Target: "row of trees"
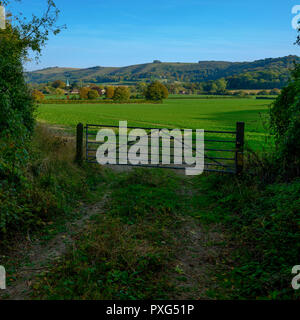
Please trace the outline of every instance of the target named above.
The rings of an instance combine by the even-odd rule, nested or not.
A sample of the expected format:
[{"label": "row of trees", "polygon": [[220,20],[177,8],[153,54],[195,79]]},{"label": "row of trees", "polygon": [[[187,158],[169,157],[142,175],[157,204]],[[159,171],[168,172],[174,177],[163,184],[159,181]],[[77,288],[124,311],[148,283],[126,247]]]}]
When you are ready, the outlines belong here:
[{"label": "row of trees", "polygon": [[[187,94],[205,94],[222,95],[226,95],[233,94],[230,92],[236,92],[236,89],[231,89],[226,79],[222,78],[215,81],[211,81],[198,83],[177,83],[165,84],[171,94],[178,94],[182,93]],[[261,90],[254,93],[255,94],[265,94],[269,94],[276,95],[280,94],[280,90],[276,88],[274,90],[273,88],[270,90]],[[243,91],[244,95],[247,89]],[[239,91],[243,88],[238,88]]]},{"label": "row of trees", "polygon": [[[148,84],[144,82],[140,82],[137,84],[129,87],[123,86],[107,86],[91,84],[82,88],[78,87],[76,83],[69,86],[67,91],[63,81],[59,80],[54,81],[51,85],[44,85],[40,84],[35,86],[34,97],[37,101],[43,100],[43,94],[54,94],[57,96],[67,95],[72,92],[80,96],[72,96],[72,99],[77,99],[79,98],[83,100],[92,99],[96,99],[103,96],[107,99],[112,99],[118,101],[123,101],[131,99],[144,99],[152,101],[159,101],[165,99],[169,93],[174,94],[196,94],[219,95],[232,95],[236,96],[257,95],[279,95],[281,91],[277,88],[269,90],[228,90],[228,83],[224,78],[219,80],[200,83],[174,83],[165,85],[157,81]],[[36,92],[37,89],[40,93]]]},{"label": "row of trees", "polygon": [[[70,99],[92,100],[97,99],[103,95],[104,95],[106,99],[112,99],[116,101],[128,101],[132,98],[143,98],[150,101],[161,101],[164,99],[168,98],[169,93],[167,87],[157,81],[156,81],[147,85],[143,83],[137,86],[134,91],[136,94],[132,93],[129,87],[125,86],[110,86],[106,87],[94,85],[80,88],[78,95],[73,95]],[[64,85],[63,81],[57,80],[51,86],[55,89],[50,92],[53,94],[60,96],[65,94],[69,97],[70,90],[66,91],[63,89]],[[47,95],[48,91],[44,89],[49,87],[47,86],[39,88],[41,90],[35,89],[32,90],[32,96],[36,101],[40,102],[45,99],[45,92]]]},{"label": "row of trees", "polygon": [[[135,90],[140,93],[141,97],[145,98],[146,100],[153,101],[161,101],[164,99],[168,98],[169,93],[167,87],[158,81],[154,81],[148,85],[144,84],[140,84]],[[113,86],[105,87],[105,97],[108,99],[112,99],[116,101],[128,101],[132,97],[139,97],[136,95],[131,95],[131,91],[129,87],[125,86],[119,86],[115,87]],[[95,87],[85,87],[80,89],[80,99],[95,99],[99,97],[99,93]]]}]

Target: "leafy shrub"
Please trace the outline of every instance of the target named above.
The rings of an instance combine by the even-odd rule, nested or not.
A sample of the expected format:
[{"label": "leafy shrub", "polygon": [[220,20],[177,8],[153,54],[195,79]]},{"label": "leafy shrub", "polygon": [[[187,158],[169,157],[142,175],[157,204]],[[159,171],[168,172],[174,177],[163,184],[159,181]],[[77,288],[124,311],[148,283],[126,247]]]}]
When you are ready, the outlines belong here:
[{"label": "leafy shrub", "polygon": [[114,99],[116,101],[128,101],[130,98],[130,91],[128,87],[117,87],[114,92],[113,100]]},{"label": "leafy shrub", "polygon": [[292,78],[288,86],[282,89],[281,93],[277,98],[270,111],[272,133],[274,133],[277,147],[278,161],[284,173],[289,176],[300,175],[300,65],[297,65],[295,69],[292,73]]},{"label": "leafy shrub", "polygon": [[44,100],[45,97],[43,93],[38,90],[35,89],[32,91],[32,95],[34,99],[36,102],[40,102],[40,101]]},{"label": "leafy shrub", "polygon": [[105,89],[105,95],[107,99],[112,99],[114,95],[115,88],[111,86],[107,87]]},{"label": "leafy shrub", "polygon": [[9,132],[12,136],[15,132],[16,127],[21,126],[28,130],[29,133],[32,133],[35,124],[33,113],[35,109],[34,102],[30,92],[24,79],[22,62],[23,52],[22,42],[18,31],[9,26],[4,30],[0,30],[0,93],[0,125],[1,129],[0,136],[6,136]]},{"label": "leafy shrub", "polygon": [[16,150],[14,144],[8,140],[0,139],[0,204],[1,208],[0,217],[0,238],[11,235],[13,231],[25,231],[29,229],[35,229],[46,222],[51,220],[54,216],[66,214],[72,205],[93,187],[95,182],[89,179],[89,175],[96,174],[99,180],[99,171],[91,167],[78,168],[74,163],[74,153],[75,147],[74,143],[64,137],[52,133],[43,126],[38,126],[31,142],[25,149],[17,147]]},{"label": "leafy shrub", "polygon": [[88,98],[88,94],[90,90],[89,88],[85,87],[84,87],[80,89],[80,93],[79,96],[80,94],[80,99],[85,100],[89,99]]},{"label": "leafy shrub", "polygon": [[54,92],[55,92],[56,95],[61,96],[65,94],[65,90],[64,90],[61,88],[56,88]]},{"label": "leafy shrub", "polygon": [[146,88],[146,89],[144,93],[146,99],[152,101],[161,101],[168,98],[168,90],[164,85],[157,81],[156,81],[152,83]]},{"label": "leafy shrub", "polygon": [[98,98],[99,96],[98,91],[91,89],[92,90],[88,91],[88,99],[93,100]]}]

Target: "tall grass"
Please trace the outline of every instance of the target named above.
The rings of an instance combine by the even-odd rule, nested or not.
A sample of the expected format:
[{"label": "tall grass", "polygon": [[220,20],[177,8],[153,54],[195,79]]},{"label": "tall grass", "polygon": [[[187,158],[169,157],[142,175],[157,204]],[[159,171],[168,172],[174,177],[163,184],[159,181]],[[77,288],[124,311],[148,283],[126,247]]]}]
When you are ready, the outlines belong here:
[{"label": "tall grass", "polygon": [[31,230],[35,229],[59,215],[63,215],[69,212],[79,199],[87,193],[95,182],[93,177],[96,172],[94,168],[82,168],[77,166],[74,162],[75,141],[72,137],[68,137],[52,131],[42,125],[37,125],[31,144],[28,148],[29,152],[27,160],[20,164],[18,170],[11,168],[8,177],[2,176],[0,183],[0,201],[1,205],[0,224],[0,237],[9,237],[13,232],[18,231]]}]

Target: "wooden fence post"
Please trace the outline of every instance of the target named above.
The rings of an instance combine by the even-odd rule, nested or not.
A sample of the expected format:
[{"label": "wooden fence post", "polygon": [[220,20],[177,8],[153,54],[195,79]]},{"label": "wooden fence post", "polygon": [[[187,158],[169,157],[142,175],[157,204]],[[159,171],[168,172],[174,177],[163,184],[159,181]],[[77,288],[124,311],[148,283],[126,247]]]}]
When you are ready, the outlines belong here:
[{"label": "wooden fence post", "polygon": [[244,137],[245,123],[243,122],[237,122],[236,127],[236,154],[235,158],[236,166],[236,174],[240,174],[243,170],[244,164],[243,154],[244,148]]},{"label": "wooden fence post", "polygon": [[75,160],[78,164],[82,164],[83,158],[83,135],[84,127],[82,123],[80,123],[77,125],[76,132],[76,156]]}]

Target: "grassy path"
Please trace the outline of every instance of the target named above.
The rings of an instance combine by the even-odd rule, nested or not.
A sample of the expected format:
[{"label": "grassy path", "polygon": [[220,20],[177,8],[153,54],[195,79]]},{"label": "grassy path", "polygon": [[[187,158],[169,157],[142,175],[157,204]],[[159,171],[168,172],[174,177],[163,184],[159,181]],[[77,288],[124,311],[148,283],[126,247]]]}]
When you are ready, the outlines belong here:
[{"label": "grassy path", "polygon": [[74,236],[79,232],[83,232],[88,221],[94,214],[102,214],[105,200],[105,196],[101,201],[92,205],[87,205],[80,208],[81,215],[80,219],[69,222],[66,221],[65,226],[66,231],[57,233],[54,237],[45,244],[44,239],[38,239],[31,241],[29,237],[25,246],[24,243],[18,243],[14,251],[13,256],[14,259],[19,260],[19,266],[15,272],[17,280],[8,287],[7,290],[0,295],[0,298],[12,300],[23,300],[30,299],[30,295],[32,292],[32,285],[36,276],[48,270],[53,262],[59,260],[63,255],[67,253],[68,249],[74,243]]},{"label": "grassy path", "polygon": [[125,299],[167,298],[172,299],[208,299],[210,292],[215,290],[216,282],[212,279],[214,270],[222,258],[222,244],[224,240],[219,227],[204,228],[197,220],[189,215],[189,207],[184,205],[183,199],[190,201],[194,194],[189,182],[185,178],[177,176],[171,172],[142,169],[125,172],[114,172],[108,169],[107,173],[110,177],[112,183],[107,186],[101,201],[79,207],[82,217],[72,222],[66,221],[64,231],[58,233],[51,239],[46,242],[40,239],[20,245],[14,252],[14,260],[20,260],[15,271],[16,281],[11,282],[2,299]]}]

